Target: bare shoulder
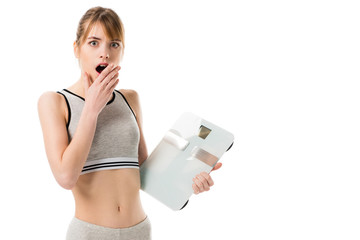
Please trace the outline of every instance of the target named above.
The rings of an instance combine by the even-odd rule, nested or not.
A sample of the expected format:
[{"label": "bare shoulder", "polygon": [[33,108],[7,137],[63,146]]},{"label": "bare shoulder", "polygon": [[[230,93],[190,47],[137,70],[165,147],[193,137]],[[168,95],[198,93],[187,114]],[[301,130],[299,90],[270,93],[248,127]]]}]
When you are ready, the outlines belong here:
[{"label": "bare shoulder", "polygon": [[120,89],[117,91],[120,91],[125,97],[128,101],[139,101],[139,96],[137,92],[135,90],[131,89]]},{"label": "bare shoulder", "polygon": [[64,97],[60,94],[50,91],[46,91],[48,92],[45,92],[39,97],[38,102],[38,111],[41,118],[41,115],[52,113],[56,113],[60,115],[64,115],[65,113],[66,107],[66,103]]},{"label": "bare shoulder", "polygon": [[126,99],[129,104],[131,108],[136,113],[134,114],[138,117],[140,116],[141,118],[141,111],[140,104],[139,95],[135,90],[131,89],[119,89],[118,91],[122,93]]},{"label": "bare shoulder", "polygon": [[139,96],[137,92],[135,90],[131,89],[119,89],[121,90],[117,90],[122,93],[132,108],[134,108],[138,109],[140,106]]},{"label": "bare shoulder", "polygon": [[55,92],[48,91],[46,92],[45,92],[39,97],[38,102],[38,107],[41,108],[54,107],[59,106],[61,105],[63,101],[63,97],[59,94]]}]

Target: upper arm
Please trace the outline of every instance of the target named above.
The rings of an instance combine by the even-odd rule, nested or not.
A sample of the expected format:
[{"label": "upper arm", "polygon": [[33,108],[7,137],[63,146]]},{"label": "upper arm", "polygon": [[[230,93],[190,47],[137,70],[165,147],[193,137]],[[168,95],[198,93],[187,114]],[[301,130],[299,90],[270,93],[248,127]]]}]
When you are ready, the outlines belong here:
[{"label": "upper arm", "polygon": [[121,90],[128,102],[131,108],[134,112],[139,129],[140,133],[140,138],[138,154],[139,156],[139,163],[140,165],[147,159],[148,155],[146,144],[144,137],[143,130],[143,118],[141,108],[140,101],[138,93],[134,90]]},{"label": "upper arm", "polygon": [[69,143],[68,140],[68,136],[66,124],[67,118],[66,104],[65,100],[63,96],[54,92],[46,92],[39,97],[38,104],[38,111],[40,122],[42,129],[45,148],[47,157],[51,168],[54,175],[56,179],[59,171],[59,166],[61,161],[62,155]]}]

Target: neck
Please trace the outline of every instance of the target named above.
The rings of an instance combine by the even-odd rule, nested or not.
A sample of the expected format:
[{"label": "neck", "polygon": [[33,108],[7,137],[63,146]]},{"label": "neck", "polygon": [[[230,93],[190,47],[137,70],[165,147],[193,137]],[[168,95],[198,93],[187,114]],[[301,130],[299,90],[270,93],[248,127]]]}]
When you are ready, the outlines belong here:
[{"label": "neck", "polygon": [[74,84],[67,88],[70,91],[76,94],[81,97],[85,98],[84,84],[84,80],[80,77],[77,82],[74,83]]}]

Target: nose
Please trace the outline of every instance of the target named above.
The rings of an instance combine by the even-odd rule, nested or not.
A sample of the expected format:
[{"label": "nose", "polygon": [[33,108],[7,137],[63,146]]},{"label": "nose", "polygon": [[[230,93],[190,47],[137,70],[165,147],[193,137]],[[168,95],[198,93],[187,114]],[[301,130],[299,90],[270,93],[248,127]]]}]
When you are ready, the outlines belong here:
[{"label": "nose", "polygon": [[109,57],[109,49],[105,48],[107,47],[105,46],[101,48],[100,53],[100,58],[103,59],[109,59],[110,55]]},{"label": "nose", "polygon": [[108,59],[110,58],[108,57],[110,57],[108,53],[105,53],[101,54],[100,58],[105,59],[103,58]]}]

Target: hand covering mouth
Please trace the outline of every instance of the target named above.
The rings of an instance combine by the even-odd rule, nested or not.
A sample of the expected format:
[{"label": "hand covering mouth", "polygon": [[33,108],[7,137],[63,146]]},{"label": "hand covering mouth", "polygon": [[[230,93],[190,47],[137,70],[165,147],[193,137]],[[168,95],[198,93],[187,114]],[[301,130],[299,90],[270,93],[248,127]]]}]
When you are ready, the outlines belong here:
[{"label": "hand covering mouth", "polygon": [[108,65],[107,63],[101,63],[96,67],[96,71],[100,74]]}]

